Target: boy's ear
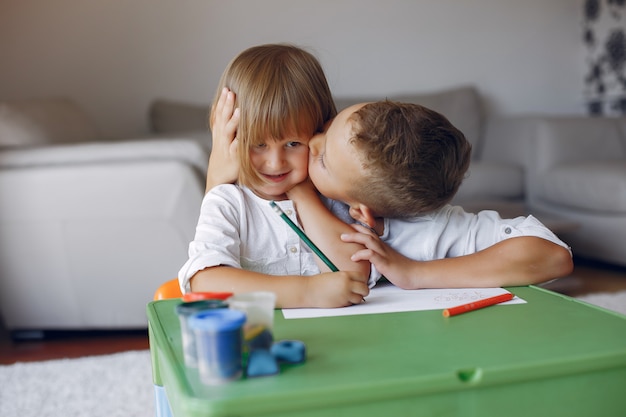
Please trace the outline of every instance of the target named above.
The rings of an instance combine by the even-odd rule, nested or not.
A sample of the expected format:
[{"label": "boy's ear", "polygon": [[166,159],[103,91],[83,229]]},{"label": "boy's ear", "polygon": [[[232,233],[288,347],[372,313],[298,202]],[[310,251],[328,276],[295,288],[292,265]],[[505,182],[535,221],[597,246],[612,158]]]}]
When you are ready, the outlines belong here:
[{"label": "boy's ear", "polygon": [[349,213],[352,218],[364,224],[368,225],[372,229],[376,227],[376,222],[374,214],[372,210],[368,207],[362,204],[357,204],[350,207]]}]

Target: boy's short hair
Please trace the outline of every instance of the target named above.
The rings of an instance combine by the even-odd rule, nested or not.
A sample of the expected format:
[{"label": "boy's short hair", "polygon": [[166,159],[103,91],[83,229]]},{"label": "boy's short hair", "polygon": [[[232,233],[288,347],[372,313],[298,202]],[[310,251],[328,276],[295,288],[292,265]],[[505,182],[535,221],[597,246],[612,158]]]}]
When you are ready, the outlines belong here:
[{"label": "boy's short hair", "polygon": [[314,133],[323,129],[324,124],[335,116],[337,112],[328,83],[320,63],[312,54],[296,46],[287,44],[266,44],[252,47],[243,51],[230,62],[222,75],[213,105],[215,106],[224,87],[235,93],[236,101],[235,106],[240,109],[240,118],[237,135],[239,143],[240,173],[239,182],[248,186],[264,182],[250,162],[250,147],[270,140],[279,140],[291,135],[312,137]]},{"label": "boy's short hair", "polygon": [[471,146],[462,132],[453,126],[443,115],[417,104],[393,102],[388,100],[366,104],[352,115],[353,133],[351,141],[356,148],[366,175],[356,182],[349,192],[350,196],[370,208],[376,216],[391,217],[411,217],[441,208],[453,198],[462,182],[468,169],[471,155]]}]

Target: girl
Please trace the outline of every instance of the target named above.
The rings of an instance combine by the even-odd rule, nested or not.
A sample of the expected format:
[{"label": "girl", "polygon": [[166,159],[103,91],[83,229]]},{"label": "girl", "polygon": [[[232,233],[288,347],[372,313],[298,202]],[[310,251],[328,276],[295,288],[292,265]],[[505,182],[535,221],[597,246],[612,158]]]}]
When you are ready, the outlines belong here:
[{"label": "girl", "polygon": [[[305,205],[298,206],[286,195],[296,185],[308,179],[308,142],[314,133],[322,130],[325,123],[335,116],[336,110],[324,73],[317,59],[308,52],[291,45],[262,45],[245,50],[229,64],[221,78],[211,114],[211,128],[215,140],[233,140],[240,166],[219,166],[239,178],[237,183],[214,186],[204,197],[195,237],[189,248],[189,258],[178,273],[182,291],[215,291],[242,292],[263,290],[276,293],[276,305],[280,308],[307,307],[340,307],[361,302],[368,293],[369,262],[352,262],[349,257],[363,246],[340,241],[340,235],[353,229],[327,211]],[[275,201],[294,223],[299,224],[298,210],[325,213],[323,218],[316,218],[316,223],[325,226],[307,229],[307,233],[317,245],[339,268],[340,272],[330,272],[269,205],[270,200]],[[210,162],[214,167],[229,159],[222,159],[218,152],[212,152]],[[310,204],[323,204],[321,200],[315,199]],[[209,171],[207,186],[212,185]]]}]

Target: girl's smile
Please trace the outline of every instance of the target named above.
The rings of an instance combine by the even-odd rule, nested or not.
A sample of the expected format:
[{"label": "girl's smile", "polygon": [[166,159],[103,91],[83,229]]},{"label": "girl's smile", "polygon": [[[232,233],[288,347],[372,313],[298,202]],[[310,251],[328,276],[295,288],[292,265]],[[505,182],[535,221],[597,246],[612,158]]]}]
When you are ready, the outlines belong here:
[{"label": "girl's smile", "polygon": [[261,173],[261,176],[272,182],[274,182],[278,183],[286,179],[289,173],[278,174],[274,175]]}]

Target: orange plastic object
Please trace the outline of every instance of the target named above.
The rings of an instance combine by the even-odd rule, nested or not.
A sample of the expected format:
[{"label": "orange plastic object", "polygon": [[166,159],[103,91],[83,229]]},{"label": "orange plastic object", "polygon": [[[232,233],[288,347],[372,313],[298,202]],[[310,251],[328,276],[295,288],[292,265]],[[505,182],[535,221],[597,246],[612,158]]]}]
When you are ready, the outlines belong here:
[{"label": "orange plastic object", "polygon": [[189,292],[182,296],[184,302],[191,302],[196,301],[213,299],[214,300],[225,300],[234,294],[230,292]]},{"label": "orange plastic object", "polygon": [[179,282],[177,278],[176,278],[162,284],[157,290],[154,295],[154,300],[159,300],[175,298],[181,298],[183,295],[180,289]]}]

